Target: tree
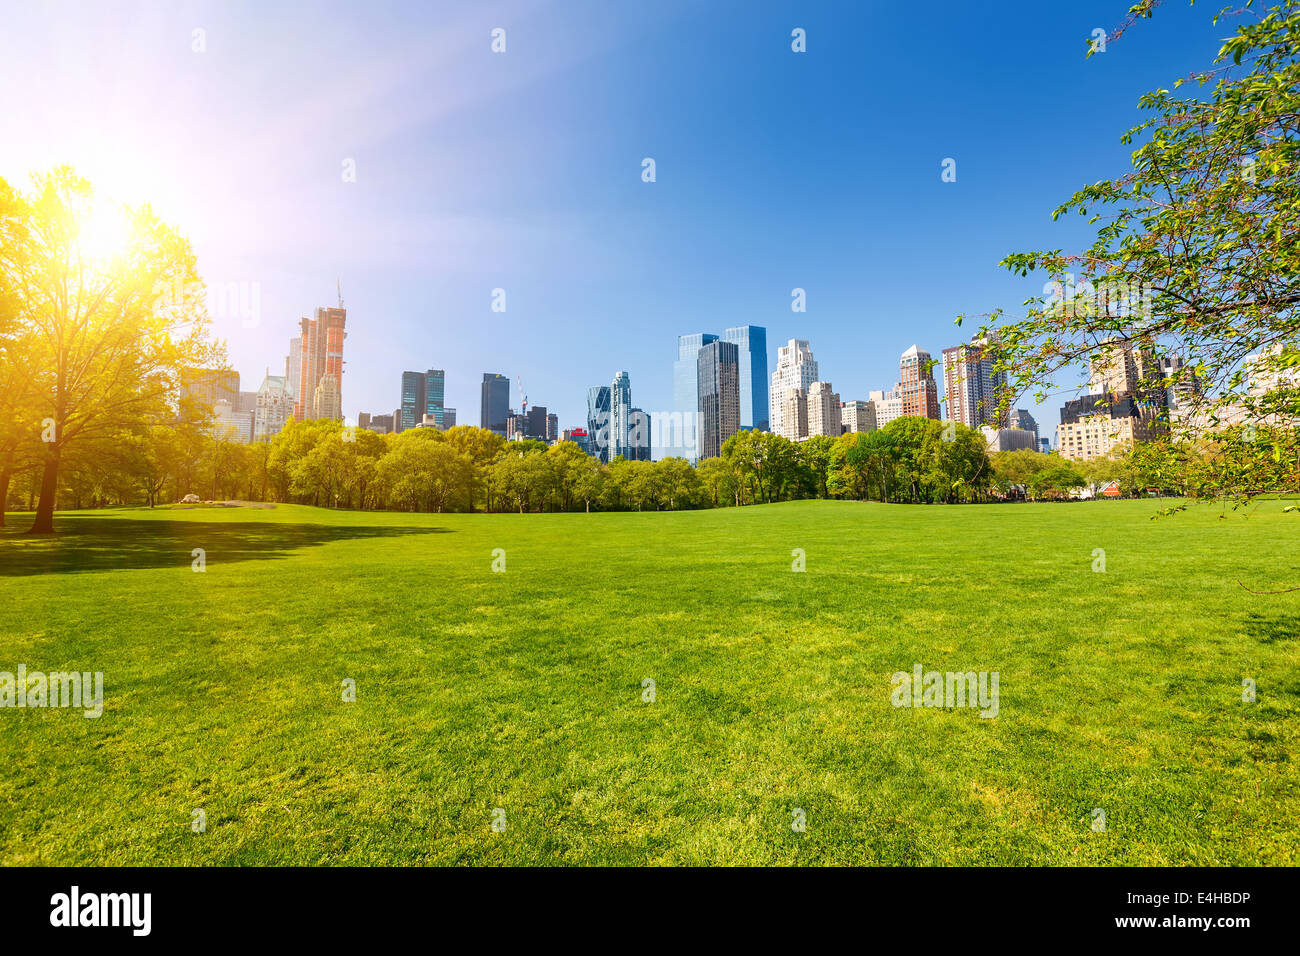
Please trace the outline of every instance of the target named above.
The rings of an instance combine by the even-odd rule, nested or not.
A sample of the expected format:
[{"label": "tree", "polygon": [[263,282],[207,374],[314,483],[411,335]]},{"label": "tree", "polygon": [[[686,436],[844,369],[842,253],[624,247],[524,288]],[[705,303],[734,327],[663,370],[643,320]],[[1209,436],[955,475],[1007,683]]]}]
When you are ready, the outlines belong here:
[{"label": "tree", "polygon": [[458,499],[466,501],[472,476],[473,463],[469,456],[459,452],[434,429],[412,429],[400,434],[386,455],[377,462],[376,474],[392,498],[411,511],[427,510],[440,513]]},{"label": "tree", "polygon": [[701,477],[697,472],[685,459],[678,457],[667,457],[655,463],[655,468],[659,476],[661,493],[666,500],[670,509],[692,506],[701,493],[702,487]]},{"label": "tree", "polygon": [[[1146,377],[1148,388],[1199,384],[1205,393],[1200,414],[1185,417],[1185,439],[1236,417],[1258,425],[1293,425],[1300,416],[1300,176],[1300,142],[1300,0],[1284,0],[1225,40],[1211,70],[1191,77],[1200,95],[1182,99],[1164,88],[1142,96],[1138,105],[1152,115],[1123,136],[1123,143],[1141,143],[1132,155],[1132,170],[1119,178],[1084,187],[1054,211],[1053,218],[1073,212],[1102,223],[1091,246],[1079,254],[1039,251],[1009,255],[1001,264],[1018,275],[1043,272],[1051,280],[1029,301],[1026,318],[997,327],[996,361],[1013,377],[1016,392],[1036,387],[1040,400],[1058,375],[1107,356],[1117,340],[1180,355],[1186,364],[1165,383]],[[1249,498],[1258,484],[1251,471],[1224,471],[1208,488],[1215,494]],[[1244,449],[1222,461],[1252,468],[1252,455]],[[1133,8],[1133,17],[1150,17],[1157,0],[1143,0]],[[984,331],[992,331],[1002,315],[994,311]]]},{"label": "tree", "polygon": [[731,462],[723,457],[702,459],[695,468],[700,478],[705,496],[712,507],[720,507],[731,501],[738,505],[738,480]]},{"label": "tree", "polygon": [[[167,414],[165,399],[178,388],[183,370],[216,364],[219,355],[206,339],[193,253],[187,240],[158,221],[146,206],[132,211],[96,198],[90,184],[65,167],[34,178],[34,194],[24,198],[5,184],[0,193],[0,279],[5,305],[28,352],[20,357],[32,384],[33,418],[42,425],[41,483],[36,518],[30,533],[52,533],[61,462],[85,442]],[[175,290],[174,296],[160,296],[160,290]]]}]

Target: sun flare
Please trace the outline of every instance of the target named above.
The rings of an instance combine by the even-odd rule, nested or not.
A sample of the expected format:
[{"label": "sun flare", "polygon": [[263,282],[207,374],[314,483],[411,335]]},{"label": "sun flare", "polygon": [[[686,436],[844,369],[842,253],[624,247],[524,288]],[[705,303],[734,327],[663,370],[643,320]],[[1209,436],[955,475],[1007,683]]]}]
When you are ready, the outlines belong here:
[{"label": "sun flare", "polygon": [[131,239],[130,223],[123,209],[115,204],[100,201],[87,210],[80,219],[77,238],[77,245],[82,254],[89,259],[102,262],[112,261],[122,256],[129,247]]}]

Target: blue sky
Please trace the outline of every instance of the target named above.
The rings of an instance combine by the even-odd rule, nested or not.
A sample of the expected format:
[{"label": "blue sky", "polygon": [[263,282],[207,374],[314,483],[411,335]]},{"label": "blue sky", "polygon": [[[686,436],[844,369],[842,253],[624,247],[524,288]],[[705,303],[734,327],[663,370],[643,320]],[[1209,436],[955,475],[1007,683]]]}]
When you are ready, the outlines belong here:
[{"label": "blue sky", "polygon": [[[1080,246],[1090,237],[1080,221],[1052,223],[1049,212],[1080,185],[1123,172],[1130,154],[1118,137],[1138,120],[1137,97],[1207,65],[1230,26],[1210,23],[1217,6],[1171,2],[1088,60],[1084,38],[1122,22],[1130,0],[1051,2],[537,2],[501,3],[75,3],[10,8],[0,42],[0,176],[24,183],[29,171],[69,161],[117,196],[149,202],[194,241],[202,274],[212,283],[257,283],[261,312],[256,327],[231,314],[213,322],[250,390],[267,367],[279,374],[297,318],[334,301],[339,278],[348,310],[344,412],[392,412],[404,369],[442,368],[461,423],[477,424],[481,373],[521,375],[531,403],[547,405],[567,428],[584,420],[586,388],[629,370],[634,403],[650,410],[669,409],[677,334],[751,323],[767,327],[770,356],[790,337],[809,339],[823,375],[847,401],[896,382],[899,354],[915,342],[935,355],[967,337],[952,318],[1018,304],[1039,288],[996,267],[1008,251]],[[807,290],[807,312],[790,311],[792,288]],[[506,29],[506,53],[491,53],[491,30]],[[794,27],[807,31],[807,53],[790,51]],[[655,158],[657,182],[641,182],[642,158]],[[492,289],[506,289],[506,313],[491,312]],[[956,159],[957,182],[941,182],[941,162]],[[1056,401],[1035,412],[1041,424],[1056,423]],[[343,182],[342,166],[355,160],[356,182]]]}]

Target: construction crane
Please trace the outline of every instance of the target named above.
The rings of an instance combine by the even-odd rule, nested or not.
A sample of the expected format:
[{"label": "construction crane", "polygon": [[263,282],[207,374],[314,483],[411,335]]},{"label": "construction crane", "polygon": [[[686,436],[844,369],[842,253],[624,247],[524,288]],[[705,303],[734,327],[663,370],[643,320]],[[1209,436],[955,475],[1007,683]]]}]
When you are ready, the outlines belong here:
[{"label": "construction crane", "polygon": [[521,398],[521,416],[526,418],[528,401],[522,383],[522,377],[517,375],[517,381]]}]

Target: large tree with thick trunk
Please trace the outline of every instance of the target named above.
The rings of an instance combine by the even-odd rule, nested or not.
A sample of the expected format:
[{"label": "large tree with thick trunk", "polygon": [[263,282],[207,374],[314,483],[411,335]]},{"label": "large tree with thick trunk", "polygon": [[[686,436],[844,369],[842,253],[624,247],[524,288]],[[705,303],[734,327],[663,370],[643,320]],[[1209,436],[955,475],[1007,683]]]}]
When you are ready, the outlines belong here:
[{"label": "large tree with thick trunk", "polygon": [[32,533],[53,533],[61,461],[81,447],[172,415],[183,370],[214,365],[220,357],[207,338],[201,287],[189,241],[159,221],[147,206],[129,210],[96,196],[90,184],[65,167],[34,178],[32,193],[24,196],[0,180],[0,331],[7,343],[6,362],[14,364],[24,385],[17,445],[29,448],[39,442],[40,495]]}]

